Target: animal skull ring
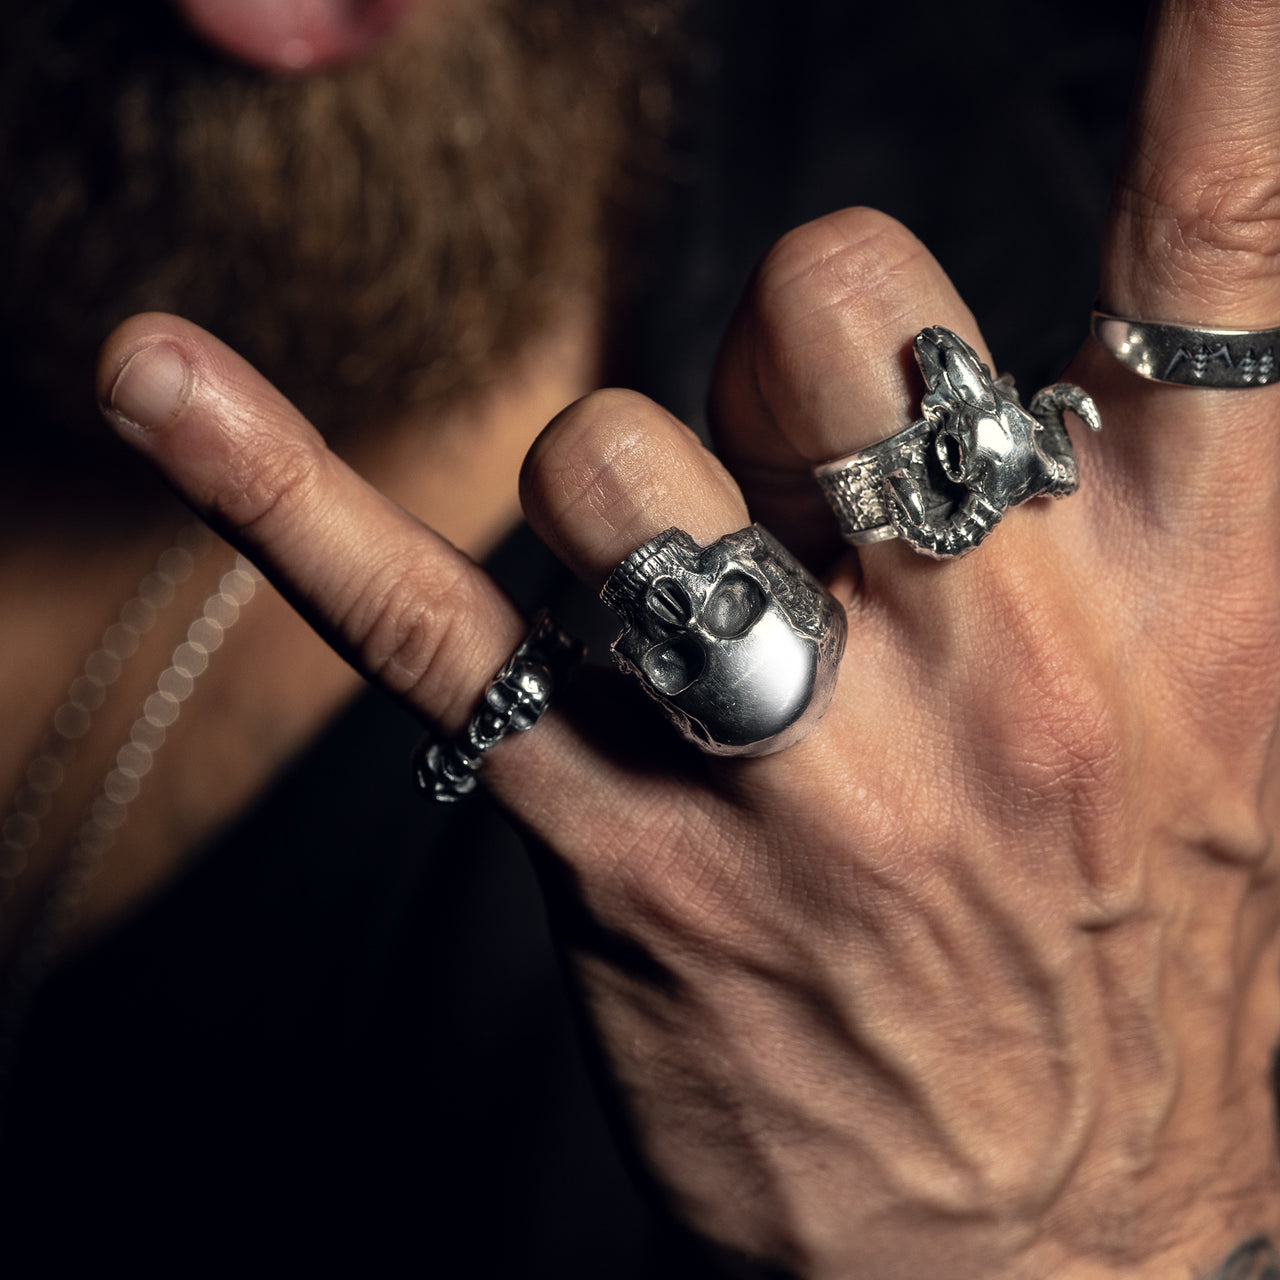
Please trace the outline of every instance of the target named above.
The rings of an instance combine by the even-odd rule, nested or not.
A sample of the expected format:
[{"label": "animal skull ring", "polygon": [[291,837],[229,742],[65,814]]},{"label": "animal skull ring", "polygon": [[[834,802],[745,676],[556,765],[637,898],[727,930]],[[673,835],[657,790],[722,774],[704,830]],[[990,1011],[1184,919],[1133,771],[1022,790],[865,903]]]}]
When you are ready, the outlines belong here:
[{"label": "animal skull ring", "polygon": [[612,573],[600,596],[625,624],[612,649],[620,668],[637,676],[684,737],[706,752],[724,756],[760,755],[780,750],[806,736],[826,709],[833,692],[846,637],[846,612],[833,596],[762,527],[754,525],[702,547],[680,528],[670,528],[632,552]]},{"label": "animal skull ring", "polygon": [[1092,398],[1075,384],[1059,383],[1039,390],[1025,409],[1009,375],[995,379],[973,349],[954,333],[939,326],[924,329],[914,340],[914,351],[928,390],[921,401],[922,419],[868,449],[815,467],[815,476],[838,518],[844,538],[855,545],[901,536],[919,553],[940,559],[961,556],[980,544],[1008,508],[1036,496],[1065,497],[1077,489],[1080,476],[1063,419],[1065,409],[1076,413],[1093,431],[1101,428],[1100,414]]}]

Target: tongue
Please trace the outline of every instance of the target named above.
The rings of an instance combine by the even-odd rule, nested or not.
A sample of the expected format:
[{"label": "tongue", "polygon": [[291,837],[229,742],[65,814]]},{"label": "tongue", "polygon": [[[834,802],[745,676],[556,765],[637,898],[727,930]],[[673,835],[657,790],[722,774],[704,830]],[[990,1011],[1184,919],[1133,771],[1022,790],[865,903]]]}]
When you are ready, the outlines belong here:
[{"label": "tongue", "polygon": [[193,29],[217,48],[248,63],[281,73],[298,73],[346,62],[368,51],[395,27],[414,0],[171,0]]}]

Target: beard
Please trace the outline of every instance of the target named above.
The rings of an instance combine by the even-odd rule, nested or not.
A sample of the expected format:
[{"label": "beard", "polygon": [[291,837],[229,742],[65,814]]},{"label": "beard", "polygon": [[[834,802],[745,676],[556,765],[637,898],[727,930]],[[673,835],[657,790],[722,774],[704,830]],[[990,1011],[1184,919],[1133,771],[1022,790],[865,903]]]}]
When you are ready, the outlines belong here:
[{"label": "beard", "polygon": [[418,20],[358,65],[300,78],[277,78],[222,60],[189,35],[160,0],[45,0],[10,19],[0,63],[0,165],[9,185],[0,216],[0,312],[11,400],[6,440],[58,451],[65,427],[96,422],[91,377],[95,348],[121,319],[142,310],[173,311],[202,324],[245,355],[332,439],[408,409],[439,409],[492,382],[531,337],[553,324],[565,308],[614,279],[621,246],[659,171],[678,0],[468,0],[420,5]]}]

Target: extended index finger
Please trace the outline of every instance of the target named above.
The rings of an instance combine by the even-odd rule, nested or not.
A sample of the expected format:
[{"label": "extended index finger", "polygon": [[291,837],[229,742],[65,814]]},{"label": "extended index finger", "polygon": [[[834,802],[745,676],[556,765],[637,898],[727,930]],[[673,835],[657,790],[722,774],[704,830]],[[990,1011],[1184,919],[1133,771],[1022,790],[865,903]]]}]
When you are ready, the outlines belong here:
[{"label": "extended index finger", "polygon": [[[195,325],[169,315],[149,314],[130,318],[109,336],[99,358],[98,389],[105,413],[122,437],[146,456],[181,495],[251,559],[350,663],[447,736],[462,731],[486,687],[525,635],[529,623],[480,567],[370,485],[333,453],[292,404],[236,353]],[[592,726],[563,712],[567,702],[559,691],[550,711],[530,733],[513,733],[488,754],[483,775],[490,789],[515,816],[569,859],[602,856],[620,844],[635,811],[653,803],[655,780],[633,779],[624,759],[599,750]]]},{"label": "extended index finger", "polygon": [[98,384],[104,410],[122,436],[148,457],[190,504],[251,557],[311,622],[356,667],[449,733],[462,728],[484,684],[520,640],[524,624],[517,610],[470,560],[368,484],[337,457],[291,404],[239,356],[199,327],[170,315],[133,316],[108,338],[99,357]]}]

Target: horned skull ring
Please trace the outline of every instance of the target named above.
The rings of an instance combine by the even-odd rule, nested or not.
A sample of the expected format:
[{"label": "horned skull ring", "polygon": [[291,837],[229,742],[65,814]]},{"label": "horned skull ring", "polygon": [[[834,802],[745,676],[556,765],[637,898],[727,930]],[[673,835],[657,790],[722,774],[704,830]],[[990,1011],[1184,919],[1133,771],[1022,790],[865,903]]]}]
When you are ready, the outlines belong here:
[{"label": "horned skull ring", "polygon": [[973,348],[948,329],[938,326],[924,329],[914,340],[914,352],[928,389],[921,402],[922,419],[867,450],[815,467],[817,480],[836,513],[844,538],[855,545],[900,536],[919,553],[940,559],[961,556],[979,545],[1010,507],[1036,496],[1065,497],[1077,489],[1080,474],[1062,417],[1070,409],[1094,431],[1102,426],[1095,402],[1080,386],[1061,382],[1038,391],[1025,409],[1010,376],[994,379]]},{"label": "horned skull ring", "polygon": [[846,637],[845,609],[765,530],[756,524],[702,547],[684,530],[669,528],[630,554],[611,575],[602,592],[602,600],[621,617],[624,627],[612,649],[621,669],[637,676],[682,734],[705,752],[722,756],[767,754],[793,744],[810,731],[830,702]]}]

